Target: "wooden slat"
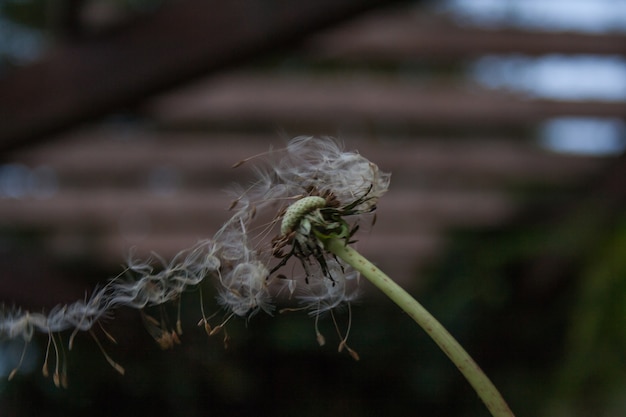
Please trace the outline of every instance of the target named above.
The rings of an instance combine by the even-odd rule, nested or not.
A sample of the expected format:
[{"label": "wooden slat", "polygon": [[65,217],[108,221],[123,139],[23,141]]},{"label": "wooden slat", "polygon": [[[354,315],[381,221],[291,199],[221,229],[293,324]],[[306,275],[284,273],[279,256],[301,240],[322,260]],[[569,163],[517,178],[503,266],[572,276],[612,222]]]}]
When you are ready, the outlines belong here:
[{"label": "wooden slat", "polygon": [[39,63],[19,70],[0,79],[0,150],[26,145],[28,140],[66,128],[76,123],[131,105],[146,96],[231,64],[294,43],[306,34],[383,3],[377,0],[304,0],[296,2],[236,1],[185,0],[167,3],[158,11],[110,35],[59,46]]},{"label": "wooden slat", "polygon": [[[53,168],[64,187],[145,187],[149,176],[154,170],[163,167],[170,168],[179,175],[182,187],[202,187],[213,186],[224,188],[233,182],[251,181],[251,174],[246,165],[232,170],[233,163],[247,157],[284,146],[286,140],[277,135],[206,134],[131,132],[113,129],[101,131],[88,130],[51,143],[12,154],[12,160],[33,167],[44,165]],[[466,185],[500,185],[510,181],[523,182],[561,183],[571,181],[601,169],[605,162],[603,158],[561,155],[549,152],[525,141],[502,138],[467,140],[411,137],[403,139],[360,137],[349,135],[340,139],[348,150],[357,150],[363,155],[373,160],[383,169],[394,172],[394,183],[419,179],[431,186],[461,181]],[[126,140],[113,140],[126,135]]]},{"label": "wooden slat", "polygon": [[[0,225],[7,227],[27,226],[46,229],[67,229],[91,231],[119,229],[121,220],[127,215],[134,215],[149,222],[152,231],[169,232],[186,230],[191,234],[202,236],[217,230],[230,215],[228,209],[232,200],[218,190],[208,190],[204,193],[184,192],[165,198],[143,191],[131,191],[108,190],[94,191],[64,192],[53,198],[43,200],[33,199],[0,199]],[[432,228],[442,224],[451,225],[486,224],[501,221],[512,213],[512,207],[504,194],[493,191],[476,192],[459,190],[433,191],[403,189],[390,192],[378,206],[381,213],[380,224],[386,225],[385,229],[408,233],[414,225],[425,224]],[[399,218],[408,219],[403,225],[397,223]]]},{"label": "wooden slat", "polygon": [[512,95],[455,85],[439,86],[398,78],[389,78],[361,73],[354,76],[309,76],[236,73],[213,78],[154,100],[146,109],[147,114],[169,127],[262,126],[268,129],[276,126],[287,127],[301,126],[324,131],[335,131],[358,126],[363,130],[372,125],[394,124],[405,128],[424,125],[450,129],[480,129],[531,125],[556,116],[577,116],[626,118],[626,108],[622,103],[561,101],[523,99]]},{"label": "wooden slat", "polygon": [[443,61],[455,61],[487,54],[506,54],[517,53],[529,55],[553,54],[581,54],[626,55],[626,36],[618,33],[598,34],[590,34],[571,32],[538,31],[511,29],[495,29],[457,25],[444,18],[435,16],[431,13],[401,11],[382,12],[365,16],[343,25],[314,35],[306,42],[305,53],[308,57],[316,59],[331,59],[344,61],[377,62],[381,61],[392,62],[421,59],[430,62]]}]

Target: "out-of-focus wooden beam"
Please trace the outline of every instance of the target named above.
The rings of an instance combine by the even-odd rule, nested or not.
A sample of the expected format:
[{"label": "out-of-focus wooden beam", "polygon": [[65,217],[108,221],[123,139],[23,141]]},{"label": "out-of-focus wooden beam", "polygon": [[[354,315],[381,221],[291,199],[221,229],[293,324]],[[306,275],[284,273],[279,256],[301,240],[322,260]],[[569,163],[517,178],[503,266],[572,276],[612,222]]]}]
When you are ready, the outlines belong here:
[{"label": "out-of-focus wooden beam", "polygon": [[108,35],[59,46],[39,63],[18,70],[0,79],[0,150],[12,149],[80,122],[132,105],[147,96],[199,76],[271,50],[291,45],[307,34],[378,5],[390,3],[379,0],[244,0],[223,1],[211,0],[185,0],[170,3],[158,11]]},{"label": "out-of-focus wooden beam", "polygon": [[307,41],[305,49],[311,57],[326,59],[340,59],[344,61],[365,61],[369,62],[426,59],[430,61],[455,61],[487,54],[505,54],[518,53],[528,55],[538,55],[554,53],[563,54],[626,55],[626,36],[619,33],[603,33],[597,34],[500,28],[485,28],[459,25],[442,18],[436,18],[431,14],[408,13],[393,10],[382,15],[366,16],[351,23],[318,34]]},{"label": "out-of-focus wooden beam", "polygon": [[144,109],[150,117],[169,127],[202,126],[241,126],[247,123],[251,126],[268,127],[296,127],[330,131],[346,125],[375,124],[444,128],[450,130],[523,128],[558,116],[602,117],[626,119],[626,106],[620,102],[539,99],[455,84],[442,85],[406,81],[399,77],[395,78],[361,73],[358,77],[314,76],[288,75],[272,76],[267,74],[241,73],[232,72],[151,100]]}]

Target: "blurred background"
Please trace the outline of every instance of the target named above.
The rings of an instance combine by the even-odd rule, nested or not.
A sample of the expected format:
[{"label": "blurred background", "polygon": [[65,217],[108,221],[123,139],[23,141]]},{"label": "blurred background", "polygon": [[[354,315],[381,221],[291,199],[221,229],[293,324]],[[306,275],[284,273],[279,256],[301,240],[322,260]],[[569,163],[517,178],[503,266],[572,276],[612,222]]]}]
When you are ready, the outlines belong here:
[{"label": "blurred background", "polygon": [[[40,312],[84,297],[95,286],[120,273],[131,247],[140,257],[154,251],[166,258],[212,235],[228,217],[228,186],[254,179],[245,166],[234,170],[231,164],[300,135],[334,135],[392,174],[391,192],[380,201],[376,226],[359,234],[358,248],[412,293],[455,335],[493,380],[518,416],[624,416],[626,405],[626,0],[590,0],[300,1],[254,0],[226,2],[191,0],[0,0],[0,302]],[[65,350],[69,388],[60,390],[40,374],[48,336],[35,336],[16,379],[5,381],[22,354],[23,341],[0,341],[0,416],[220,415],[239,416],[485,416],[489,414],[458,372],[413,321],[366,284],[362,299],[354,306],[350,345],[361,355],[360,363],[335,351],[339,340],[329,317],[320,323],[328,345],[317,346],[312,318],[298,312],[231,323],[229,348],[194,325],[201,316],[197,291],[182,298],[183,344],[162,352],[147,333],[136,311],[119,310],[105,325],[119,344],[104,343],[109,354],[127,369],[122,377],[107,364],[92,338],[80,334],[71,353]]]}]

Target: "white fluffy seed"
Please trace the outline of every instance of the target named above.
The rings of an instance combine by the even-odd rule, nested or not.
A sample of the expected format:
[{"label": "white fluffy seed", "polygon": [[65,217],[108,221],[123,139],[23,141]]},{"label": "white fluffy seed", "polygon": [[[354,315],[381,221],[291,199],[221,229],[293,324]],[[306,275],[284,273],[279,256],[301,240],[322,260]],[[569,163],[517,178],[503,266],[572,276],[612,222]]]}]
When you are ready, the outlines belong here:
[{"label": "white fluffy seed", "polygon": [[309,196],[301,199],[290,205],[285,212],[281,225],[281,234],[284,235],[293,231],[300,221],[305,215],[316,209],[326,207],[326,201],[324,198],[316,196]]}]

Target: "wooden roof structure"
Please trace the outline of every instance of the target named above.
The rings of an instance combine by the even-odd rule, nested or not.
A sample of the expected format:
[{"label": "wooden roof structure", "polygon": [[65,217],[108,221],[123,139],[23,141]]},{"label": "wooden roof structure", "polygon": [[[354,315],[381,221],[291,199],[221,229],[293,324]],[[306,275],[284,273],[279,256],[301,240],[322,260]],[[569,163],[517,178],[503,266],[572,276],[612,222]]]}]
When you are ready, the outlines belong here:
[{"label": "wooden roof structure", "polygon": [[[445,250],[448,232],[456,228],[499,227],[514,219],[539,197],[518,192],[529,188],[598,190],[593,181],[612,185],[624,170],[624,158],[558,154],[541,147],[532,133],[539,123],[560,116],[626,118],[625,103],[539,99],[508,92],[489,90],[461,77],[439,77],[409,69],[454,66],[469,58],[498,53],[550,54],[626,54],[626,36],[618,34],[599,35],[462,27],[420,8],[377,9],[350,20],[345,18],[381,5],[374,1],[315,1],[291,6],[286,1],[270,11],[261,0],[242,7],[236,2],[179,1],[112,33],[60,45],[40,62],[0,79],[0,147],[3,151],[4,194],[0,199],[0,229],[36,231],[50,257],[87,257],[109,265],[121,264],[131,247],[142,255],[154,251],[167,258],[214,233],[228,216],[230,201],[224,191],[232,183],[251,179],[245,168],[232,169],[233,162],[283,144],[286,138],[303,134],[339,136],[348,149],[355,149],[393,174],[391,191],[379,204],[377,225],[360,237],[359,248],[400,281],[412,286],[420,268]],[[0,278],[0,299],[31,302],[35,297],[17,289],[10,275]],[[623,209],[624,192],[614,185],[611,194]],[[51,288],[67,288],[61,277],[47,277]],[[81,295],[86,286],[74,283],[71,292]],[[272,51],[271,59],[257,60]]]}]

